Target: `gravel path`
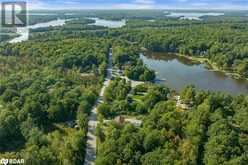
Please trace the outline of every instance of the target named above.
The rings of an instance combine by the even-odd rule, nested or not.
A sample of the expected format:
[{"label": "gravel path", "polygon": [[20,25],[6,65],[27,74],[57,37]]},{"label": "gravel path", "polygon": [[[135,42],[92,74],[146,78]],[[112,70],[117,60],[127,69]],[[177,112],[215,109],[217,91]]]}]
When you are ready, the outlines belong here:
[{"label": "gravel path", "polygon": [[89,117],[88,127],[87,140],[87,146],[86,150],[85,161],[84,165],[93,165],[96,163],[94,163],[96,159],[96,142],[97,136],[96,138],[95,132],[97,124],[97,108],[103,101],[103,97],[105,89],[109,86],[112,75],[112,49],[110,49],[110,51],[108,59],[108,64],[107,75],[102,88],[98,99]]}]

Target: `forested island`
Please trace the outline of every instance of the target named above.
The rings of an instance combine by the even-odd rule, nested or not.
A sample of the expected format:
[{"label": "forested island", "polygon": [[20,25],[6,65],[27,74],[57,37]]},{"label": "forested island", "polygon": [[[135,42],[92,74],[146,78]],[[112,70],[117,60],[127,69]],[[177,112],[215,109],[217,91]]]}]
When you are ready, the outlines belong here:
[{"label": "forested island", "polygon": [[[140,53],[153,52],[165,52],[209,64],[213,70],[220,70],[225,73],[230,73],[233,77],[244,80],[248,78],[248,47],[247,42],[248,28],[248,17],[241,11],[225,12],[225,15],[215,16],[204,16],[199,20],[191,20],[167,17],[164,10],[139,10],[103,11],[99,10],[70,12],[62,11],[44,11],[44,15],[31,15],[31,24],[46,22],[59,18],[67,20],[64,26],[44,27],[30,30],[31,34],[29,40],[13,44],[7,42],[15,36],[1,35],[0,52],[0,158],[15,158],[24,159],[26,165],[77,165],[86,164],[89,137],[87,135],[91,121],[97,124],[93,131],[96,138],[95,159],[91,161],[98,165],[120,165],[124,164],[137,165],[192,165],[245,165],[248,161],[248,99],[247,94],[237,95],[222,92],[198,89],[194,84],[185,84],[184,89],[179,91],[157,82],[157,73],[146,65],[140,57]],[[112,28],[95,25],[92,17],[113,21],[126,20],[126,25],[119,28]],[[92,110],[97,109],[97,122],[92,119]]]}]

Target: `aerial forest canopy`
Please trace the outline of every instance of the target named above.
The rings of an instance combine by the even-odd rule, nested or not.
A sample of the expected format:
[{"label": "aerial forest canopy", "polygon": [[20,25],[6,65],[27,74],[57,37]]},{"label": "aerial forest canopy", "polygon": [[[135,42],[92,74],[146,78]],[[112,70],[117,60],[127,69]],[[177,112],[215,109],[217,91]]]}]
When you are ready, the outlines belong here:
[{"label": "aerial forest canopy", "polygon": [[[217,165],[221,164],[240,165],[246,164],[248,160],[247,154],[248,148],[247,142],[248,138],[247,133],[247,107],[248,101],[246,96],[233,97],[219,93],[211,93],[203,91],[199,91],[190,85],[181,92],[182,102],[192,101],[191,108],[184,110],[178,106],[175,100],[167,98],[167,94],[174,95],[167,90],[162,88],[154,87],[149,84],[146,85],[138,87],[134,89],[134,93],[135,97],[132,97],[132,106],[127,106],[126,113],[120,109],[117,113],[126,114],[132,112],[140,115],[148,114],[142,117],[143,123],[141,127],[136,127],[131,124],[120,124],[115,122],[99,124],[97,133],[99,138],[98,156],[96,162],[97,165],[119,164],[141,164],[145,165],[156,164],[196,164]],[[110,117],[114,114],[103,111],[107,109],[112,112],[118,108],[112,108],[107,105],[103,105],[100,112],[106,117]],[[146,93],[144,97],[137,99],[138,93]],[[139,105],[143,105],[143,111],[140,111]],[[111,105],[114,107],[115,103]]]},{"label": "aerial forest canopy", "polygon": [[122,38],[128,40],[132,42],[136,42],[151,51],[160,52],[177,53],[181,55],[197,57],[203,57],[209,59],[211,63],[224,70],[237,73],[246,78],[248,77],[248,50],[247,41],[248,29],[246,23],[224,23],[214,24],[208,23],[210,24],[188,25],[189,26],[182,25],[177,27],[169,28],[171,27],[165,28],[162,27],[158,28],[144,28],[143,30],[135,29],[136,28],[130,29],[118,30],[118,32],[113,32],[112,34],[113,36],[119,33]]},{"label": "aerial forest canopy", "polygon": [[[12,44],[8,43],[9,39],[17,36],[0,35],[0,158],[16,158],[25,159],[25,165],[81,165],[85,163],[85,157],[87,149],[87,134],[90,123],[98,123],[93,133],[96,138],[96,165],[214,165],[246,165],[248,161],[248,97],[244,95],[233,95],[220,92],[213,92],[201,90],[195,86],[188,84],[183,90],[177,91],[162,84],[157,84],[157,73],[148,67],[140,57],[141,53],[145,53],[150,51],[172,53],[176,55],[200,59],[224,72],[230,72],[240,78],[248,79],[248,17],[242,12],[233,13],[229,12],[221,16],[205,16],[198,20],[185,20],[178,18],[168,18],[164,10],[126,10],[116,11],[87,10],[74,12],[70,15],[65,11],[56,11],[56,15],[49,15],[49,11],[44,12],[47,16],[39,15],[32,15],[30,21],[31,25],[56,19],[67,19],[64,26],[44,27],[30,30],[30,38],[26,41]],[[119,28],[109,28],[105,26],[92,25],[96,22],[89,17],[95,17],[111,21],[126,20],[126,25]],[[92,121],[92,113],[96,121]]]},{"label": "aerial forest canopy", "polygon": [[[0,47],[0,64],[1,68],[0,75],[1,78],[0,83],[0,148],[1,156],[7,157],[24,158],[26,164],[34,165],[39,164],[45,159],[47,164],[73,164],[82,164],[84,160],[85,141],[87,128],[87,116],[97,97],[101,83],[105,73],[105,67],[109,45],[106,40],[91,38],[85,38],[83,39],[67,39],[59,41],[35,42],[31,41],[14,45],[5,44]],[[75,124],[79,125],[80,129],[76,130],[68,126],[71,121],[78,121]]]}]

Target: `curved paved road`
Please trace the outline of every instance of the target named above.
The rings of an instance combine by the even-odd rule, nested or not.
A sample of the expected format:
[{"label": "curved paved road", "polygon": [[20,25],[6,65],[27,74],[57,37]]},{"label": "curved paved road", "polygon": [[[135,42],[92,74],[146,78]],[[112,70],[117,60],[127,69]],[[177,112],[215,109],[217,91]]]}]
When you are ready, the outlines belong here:
[{"label": "curved paved road", "polygon": [[89,117],[88,127],[87,140],[87,145],[85,159],[84,165],[93,165],[96,163],[94,163],[96,159],[96,141],[97,137],[95,136],[95,132],[97,124],[97,108],[102,102],[105,89],[109,86],[112,75],[112,49],[110,49],[108,60],[107,76],[106,77],[102,88],[98,99]]}]

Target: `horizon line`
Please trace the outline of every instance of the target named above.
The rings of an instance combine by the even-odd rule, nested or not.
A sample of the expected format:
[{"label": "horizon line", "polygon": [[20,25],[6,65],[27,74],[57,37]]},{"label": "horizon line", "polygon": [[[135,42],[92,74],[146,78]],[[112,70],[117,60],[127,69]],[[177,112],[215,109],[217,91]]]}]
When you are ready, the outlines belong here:
[{"label": "horizon line", "polygon": [[100,8],[77,8],[67,9],[63,8],[57,9],[49,9],[41,8],[38,8],[34,9],[28,9],[29,11],[36,10],[42,10],[51,11],[68,10],[193,10],[198,11],[196,10],[200,11],[203,10],[207,11],[220,10],[239,11],[248,11],[248,7],[247,9],[241,9],[235,8],[237,9],[229,8],[215,8],[211,9],[207,8],[198,9],[194,8],[162,8],[154,9],[156,8],[152,9],[135,9],[129,8],[131,9],[126,8],[128,9],[118,8],[106,8],[108,9]]}]

